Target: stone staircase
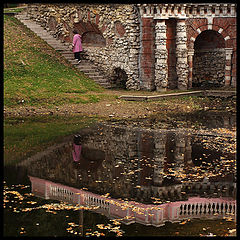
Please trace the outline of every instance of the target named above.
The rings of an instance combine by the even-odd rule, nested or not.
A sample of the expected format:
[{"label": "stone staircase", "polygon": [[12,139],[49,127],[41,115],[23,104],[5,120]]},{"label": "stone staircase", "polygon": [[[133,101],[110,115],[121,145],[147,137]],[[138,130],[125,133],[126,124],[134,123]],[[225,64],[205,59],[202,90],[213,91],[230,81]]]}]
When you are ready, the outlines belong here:
[{"label": "stone staircase", "polygon": [[99,71],[95,65],[91,62],[87,60],[83,59],[79,65],[74,59],[74,55],[70,48],[69,47],[69,43],[63,43],[52,35],[46,30],[41,26],[29,18],[25,12],[22,12],[18,14],[15,14],[15,17],[20,21],[38,36],[42,39],[57,51],[70,63],[76,68],[92,79],[98,84],[105,88],[111,88],[111,85],[107,79],[102,72]]}]

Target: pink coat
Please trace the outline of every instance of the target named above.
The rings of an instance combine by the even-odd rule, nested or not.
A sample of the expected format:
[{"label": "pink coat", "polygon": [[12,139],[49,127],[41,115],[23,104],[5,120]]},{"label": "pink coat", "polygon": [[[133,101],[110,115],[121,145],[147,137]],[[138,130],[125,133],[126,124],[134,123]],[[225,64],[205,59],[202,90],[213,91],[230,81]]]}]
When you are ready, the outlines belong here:
[{"label": "pink coat", "polygon": [[72,152],[73,160],[76,162],[80,161],[81,156],[82,146],[80,145],[73,144],[73,148]]},{"label": "pink coat", "polygon": [[77,34],[75,34],[73,38],[73,44],[72,42],[73,48],[73,52],[81,52],[82,50],[82,46],[81,35]]}]

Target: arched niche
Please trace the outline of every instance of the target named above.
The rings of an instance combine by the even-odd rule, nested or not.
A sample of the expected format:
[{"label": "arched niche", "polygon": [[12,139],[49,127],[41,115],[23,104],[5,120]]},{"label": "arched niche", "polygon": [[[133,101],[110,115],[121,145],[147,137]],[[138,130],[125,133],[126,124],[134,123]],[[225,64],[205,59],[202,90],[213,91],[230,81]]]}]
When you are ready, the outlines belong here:
[{"label": "arched niche", "polygon": [[89,32],[84,32],[82,35],[82,44],[85,46],[105,47],[106,45],[106,40],[102,35],[102,34],[92,31],[87,31]]},{"label": "arched niche", "polygon": [[119,67],[118,67],[114,69],[113,70],[113,71],[111,83],[113,87],[119,88],[126,89],[126,85],[128,78],[127,74],[126,74],[125,70],[124,70]]},{"label": "arched niche", "polygon": [[194,43],[193,69],[192,87],[200,87],[207,88],[211,87],[215,88],[216,87],[220,87],[224,85],[225,75],[225,64],[226,60],[225,41],[221,34],[213,30],[207,30],[199,34],[196,39]]}]

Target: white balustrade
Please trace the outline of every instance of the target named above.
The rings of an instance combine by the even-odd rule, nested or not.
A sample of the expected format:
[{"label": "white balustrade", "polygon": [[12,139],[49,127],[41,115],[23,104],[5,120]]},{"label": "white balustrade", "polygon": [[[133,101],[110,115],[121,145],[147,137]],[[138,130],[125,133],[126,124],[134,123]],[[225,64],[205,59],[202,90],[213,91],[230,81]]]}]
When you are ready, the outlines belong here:
[{"label": "white balustrade", "polygon": [[68,201],[72,201],[73,199],[73,197],[74,193],[68,189],[60,186],[50,185],[50,188],[49,197],[53,196],[51,197],[58,198],[59,200]]},{"label": "white balustrade", "polygon": [[190,203],[188,204],[184,203],[180,205],[178,209],[179,215],[179,217],[183,219],[186,218],[200,218],[205,216],[212,217],[218,216],[218,215],[222,217],[223,216],[229,215],[234,216],[236,213],[236,203],[234,202],[224,202],[226,201],[221,202],[217,201],[218,202],[214,202],[194,203]]},{"label": "white balustrade", "polygon": [[89,205],[98,206],[103,209],[109,209],[110,203],[104,199],[101,198],[93,195],[86,194],[85,196],[85,200],[84,201],[86,205]]},{"label": "white balustrade", "polygon": [[229,3],[225,4],[194,4],[188,3],[190,4],[138,4],[138,6],[140,10],[140,15],[143,17],[152,17],[156,19],[177,18],[192,18],[207,17],[211,16],[212,17],[216,16],[221,17],[235,17],[236,15],[236,5],[234,4]]},{"label": "white balustrade", "polygon": [[[201,218],[206,218],[211,219],[216,218],[231,217],[232,219],[236,219],[236,201],[222,198],[209,198],[211,199],[194,197],[189,199],[186,201],[182,201],[167,203],[159,205],[145,204],[141,204],[132,201],[128,203],[127,216],[133,217],[133,221],[156,226],[161,226],[164,222],[169,221],[176,222],[182,219]],[[84,201],[78,203],[88,206],[99,206],[98,210],[92,210],[111,216],[112,209],[114,217],[114,207],[121,207],[122,203],[115,199],[110,200],[102,196],[93,193],[54,183],[48,181],[42,182],[46,187],[48,193],[45,197],[55,199],[72,202],[73,204],[76,200],[76,195]],[[135,211],[133,211],[134,207],[138,209],[138,213],[142,211],[143,215],[139,214]],[[36,178],[32,178],[31,181],[40,181]],[[123,202],[124,209],[126,209],[125,202]],[[172,192],[173,196],[176,193]]]}]

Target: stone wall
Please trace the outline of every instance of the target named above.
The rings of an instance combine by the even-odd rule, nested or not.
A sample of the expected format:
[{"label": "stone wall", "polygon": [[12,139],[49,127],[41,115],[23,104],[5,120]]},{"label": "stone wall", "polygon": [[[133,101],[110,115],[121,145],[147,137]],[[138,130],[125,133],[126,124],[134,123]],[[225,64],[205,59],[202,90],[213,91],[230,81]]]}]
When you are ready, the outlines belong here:
[{"label": "stone wall", "polygon": [[225,68],[225,62],[226,58],[225,53],[225,49],[221,49],[209,50],[209,49],[206,51],[199,51],[195,53],[193,61],[193,86],[224,86],[225,82],[224,81],[225,72],[224,74]]},{"label": "stone wall", "polygon": [[128,77],[128,81],[126,83],[128,89],[139,89],[139,72],[138,68],[139,50],[139,25],[137,13],[134,5],[112,4],[91,4],[87,5],[79,4],[32,4],[28,6],[28,15],[52,32],[57,37],[63,41],[70,44],[73,36],[72,31],[75,27],[83,37],[83,48],[87,55],[89,60],[93,61],[99,69],[103,71],[108,76],[110,81],[114,73],[115,68],[119,68],[125,71]]},{"label": "stone wall", "polygon": [[178,20],[176,26],[176,56],[177,60],[176,65],[176,70],[178,78],[178,84],[177,82],[178,88],[183,90],[188,88],[188,73],[189,69],[187,55],[188,51],[187,46],[187,39],[186,24],[185,20]]},{"label": "stone wall", "polygon": [[[196,4],[190,3],[188,4],[83,4],[28,4],[28,13],[31,17],[49,30],[58,38],[70,45],[73,37],[72,29],[76,28],[82,36],[84,49],[88,59],[95,63],[97,67],[107,75],[110,82],[117,82],[119,86],[123,86],[128,89],[143,90],[151,90],[163,91],[176,88],[184,90],[192,88],[192,84],[207,79],[206,83],[210,81],[214,84],[236,87],[236,4],[223,4],[214,3],[208,4]],[[199,52],[195,45],[198,37],[204,33],[209,38],[213,37],[211,31],[218,35],[217,41],[222,42],[219,46],[212,48],[209,54],[204,56]],[[211,52],[217,48],[225,48],[225,60],[220,64],[223,56],[218,52]],[[209,62],[214,62],[205,74],[202,66]],[[207,62],[203,62],[203,58],[207,58]],[[124,79],[121,85],[121,75]],[[202,41],[200,45],[207,44]],[[224,70],[224,77],[221,76]]]},{"label": "stone wall", "polygon": [[168,85],[168,65],[167,61],[168,57],[168,53],[166,45],[167,43],[167,35],[166,37],[167,28],[165,22],[166,21],[158,21],[155,26],[155,32],[156,36],[155,45],[156,43],[155,54],[156,59],[155,68],[155,77],[156,75],[155,84],[158,91],[165,91]]}]

